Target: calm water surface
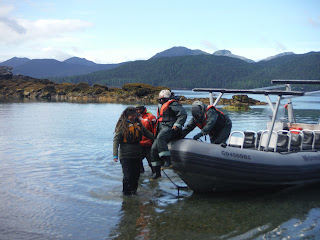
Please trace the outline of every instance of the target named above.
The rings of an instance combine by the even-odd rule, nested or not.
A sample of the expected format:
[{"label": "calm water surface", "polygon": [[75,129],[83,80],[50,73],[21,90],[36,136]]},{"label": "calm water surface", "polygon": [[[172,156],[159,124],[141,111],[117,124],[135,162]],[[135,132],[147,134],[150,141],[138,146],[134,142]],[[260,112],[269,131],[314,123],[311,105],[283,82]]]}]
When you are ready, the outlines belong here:
[{"label": "calm water surface", "polygon": [[[284,191],[262,192],[251,192],[232,194],[197,195],[187,190],[180,190],[180,198],[174,185],[164,176],[157,182],[149,182],[150,171],[145,161],[146,172],[141,177],[137,196],[129,197],[122,197],[122,177],[121,164],[112,162],[112,143],[115,124],[120,114],[127,106],[123,104],[111,104],[47,102],[0,102],[0,239],[282,239],[320,239],[320,187],[314,187]],[[238,113],[225,111],[233,121],[233,130],[258,130],[265,127],[265,121],[270,118],[265,106],[258,106],[247,112]],[[298,100],[296,118],[311,123],[318,123],[320,100],[319,96]],[[167,173],[176,184],[184,186],[183,182],[169,169]],[[151,112],[156,113],[156,106],[152,105],[147,107]],[[187,137],[191,137],[199,131],[195,130]],[[190,105],[186,107],[190,119]]]}]

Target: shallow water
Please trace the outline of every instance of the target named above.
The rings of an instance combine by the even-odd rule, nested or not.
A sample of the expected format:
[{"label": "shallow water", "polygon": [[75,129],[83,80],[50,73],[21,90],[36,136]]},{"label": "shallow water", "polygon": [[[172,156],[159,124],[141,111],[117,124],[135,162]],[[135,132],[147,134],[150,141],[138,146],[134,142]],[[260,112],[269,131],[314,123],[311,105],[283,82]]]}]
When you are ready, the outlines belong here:
[{"label": "shallow water", "polygon": [[[301,188],[284,191],[254,192],[227,194],[197,195],[188,190],[181,189],[178,196],[178,191],[168,178],[163,177],[157,182],[149,182],[150,169],[144,161],[146,171],[141,177],[137,196],[123,197],[121,193],[122,183],[121,164],[112,162],[112,151],[113,129],[120,114],[128,105],[114,104],[47,102],[0,102],[0,239],[290,239],[320,239],[320,194],[319,187]],[[233,121],[233,130],[258,130],[265,127],[265,122],[269,117],[265,106],[258,106],[247,112],[238,113],[225,111]],[[320,98],[298,101],[297,119],[311,123],[318,123]],[[168,169],[166,172],[175,184],[185,186],[178,176]],[[152,105],[147,107],[151,112],[156,113],[156,106]],[[191,106],[186,106],[189,116]],[[192,137],[196,131],[187,136]]]}]

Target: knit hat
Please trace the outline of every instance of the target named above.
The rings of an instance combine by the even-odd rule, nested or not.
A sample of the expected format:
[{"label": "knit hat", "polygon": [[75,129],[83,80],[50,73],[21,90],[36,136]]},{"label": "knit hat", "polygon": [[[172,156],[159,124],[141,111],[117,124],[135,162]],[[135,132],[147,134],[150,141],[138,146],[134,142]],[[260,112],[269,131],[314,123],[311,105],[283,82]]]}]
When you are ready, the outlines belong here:
[{"label": "knit hat", "polygon": [[206,107],[204,103],[201,101],[197,100],[193,102],[191,108],[191,112],[193,117],[197,120],[203,120],[204,118]]}]

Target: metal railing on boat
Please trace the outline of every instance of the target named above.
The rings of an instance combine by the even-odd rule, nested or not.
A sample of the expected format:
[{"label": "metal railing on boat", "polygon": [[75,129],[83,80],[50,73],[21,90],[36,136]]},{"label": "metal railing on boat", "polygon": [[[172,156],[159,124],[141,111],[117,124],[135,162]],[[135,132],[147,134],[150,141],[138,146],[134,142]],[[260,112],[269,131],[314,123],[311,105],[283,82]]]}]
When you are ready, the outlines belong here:
[{"label": "metal railing on boat", "polygon": [[[204,88],[194,88],[193,91],[198,92],[208,92],[209,94],[210,105],[216,106],[224,94],[228,93],[235,94],[256,94],[265,95],[269,105],[273,113],[272,118],[271,125],[268,131],[259,132],[255,134],[256,139],[260,138],[266,133],[268,132],[265,146],[261,145],[260,141],[256,140],[254,146],[255,149],[259,148],[259,150],[263,149],[268,152],[270,148],[274,151],[279,151],[278,142],[279,139],[287,139],[288,143],[287,147],[287,151],[296,150],[298,147],[298,150],[302,151],[311,149],[312,150],[320,149],[320,143],[318,130],[305,130],[301,132],[298,132],[298,135],[291,135],[293,134],[297,134],[297,131],[294,133],[290,131],[286,133],[285,130],[274,131],[274,126],[276,119],[281,99],[286,98],[288,99],[287,107],[288,113],[288,119],[291,124],[296,122],[293,112],[291,97],[302,96],[305,94],[304,92],[291,90],[291,84],[320,84],[320,80],[272,80],[272,84],[285,84],[286,89],[285,91],[275,90],[265,90],[268,89],[274,89],[274,87],[270,87],[263,89],[226,89]],[[234,144],[241,148],[254,145],[246,143],[248,136],[252,136],[252,134],[247,131],[242,133],[242,142]],[[271,101],[269,95],[279,95],[275,105]],[[305,142],[305,135],[310,135],[312,139],[312,143],[310,147],[310,140]],[[213,103],[213,92],[220,93]],[[230,146],[234,145],[232,142],[232,135],[231,133],[228,143]],[[301,145],[297,144],[301,138]],[[275,143],[273,149],[271,145]],[[260,145],[256,144],[259,142]],[[276,139],[275,141],[272,137]]]},{"label": "metal railing on boat", "polygon": [[[271,130],[262,130],[257,132],[253,131],[234,131],[230,134],[227,145],[231,147],[245,148],[254,149],[260,151],[286,152],[297,151],[314,151],[320,149],[320,130],[301,130],[294,129],[290,130],[284,130],[272,131],[270,141],[267,145],[267,137]],[[237,136],[234,135],[241,135]]]}]

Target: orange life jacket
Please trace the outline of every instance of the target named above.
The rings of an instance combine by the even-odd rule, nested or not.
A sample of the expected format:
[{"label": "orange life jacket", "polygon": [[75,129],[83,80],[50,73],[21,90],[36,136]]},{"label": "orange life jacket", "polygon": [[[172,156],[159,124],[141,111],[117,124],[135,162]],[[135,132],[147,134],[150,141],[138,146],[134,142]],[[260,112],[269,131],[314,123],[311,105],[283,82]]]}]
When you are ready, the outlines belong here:
[{"label": "orange life jacket", "polygon": [[[146,108],[145,110],[139,117],[142,123],[146,128],[148,130],[153,133],[154,133],[154,130],[156,122],[156,117],[152,114],[146,111],[148,110]],[[140,141],[140,145],[143,146],[151,146],[152,144],[152,140],[144,136],[142,136],[142,140]]]},{"label": "orange life jacket", "polygon": [[168,101],[162,105],[160,110],[160,112],[158,107],[157,114],[157,121],[162,122],[167,122],[176,121],[176,116],[172,110],[170,109],[169,105],[173,102],[177,102],[179,101],[173,99]]},{"label": "orange life jacket", "polygon": [[197,123],[196,125],[201,129],[206,125],[207,117],[207,111],[212,108],[218,113],[218,117],[216,122],[212,129],[210,130],[210,134],[212,134],[212,135],[219,132],[224,128],[226,120],[225,114],[217,109],[215,106],[211,105],[209,105],[206,110],[205,117],[205,121],[201,123]]},{"label": "orange life jacket", "polygon": [[142,138],[141,128],[139,123],[133,123],[129,122],[128,132],[124,133],[123,136],[123,143],[140,143],[140,142]]}]

